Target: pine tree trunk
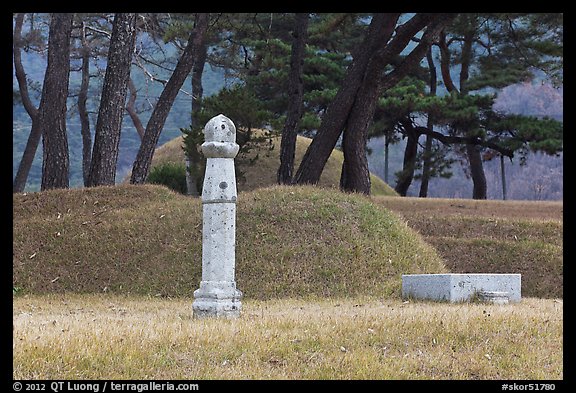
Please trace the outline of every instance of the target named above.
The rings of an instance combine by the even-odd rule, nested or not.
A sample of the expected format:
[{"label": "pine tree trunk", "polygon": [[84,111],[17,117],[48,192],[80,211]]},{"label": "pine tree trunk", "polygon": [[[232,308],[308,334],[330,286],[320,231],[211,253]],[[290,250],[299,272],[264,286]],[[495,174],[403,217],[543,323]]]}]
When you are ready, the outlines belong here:
[{"label": "pine tree trunk", "polygon": [[[429,134],[426,138],[425,146],[423,156],[423,165],[421,183],[420,187],[419,196],[423,198],[427,197],[429,183],[431,170],[431,163],[432,145],[433,139]],[[427,127],[431,129],[433,126],[429,120]]]},{"label": "pine tree trunk", "polygon": [[[469,162],[471,175],[473,182],[473,199],[487,199],[487,183],[483,166],[480,147],[475,145],[467,144],[466,149]],[[464,35],[464,40],[462,46],[460,82],[460,90],[462,95],[466,95],[468,92],[467,83],[469,76],[469,70],[472,53],[472,46],[474,38],[473,32],[467,31]]]},{"label": "pine tree trunk", "polygon": [[69,158],[66,128],[66,118],[68,89],[70,65],[70,41],[73,17],[73,13],[53,13],[51,17],[48,47],[48,58],[41,99],[38,111],[38,121],[43,139],[43,154],[41,190],[45,190],[57,188],[69,188]]},{"label": "pine tree trunk", "polygon": [[126,104],[126,110],[131,119],[133,123],[140,140],[144,138],[145,129],[140,119],[136,110],[135,104],[137,99],[137,90],[132,78],[129,78],[128,85],[128,100]]},{"label": "pine tree trunk", "polygon": [[135,45],[136,31],[136,13],[116,13],[114,19],[113,28],[108,55],[108,59],[96,127],[92,157],[88,182],[88,186],[115,185],[116,169],[119,150],[120,136],[128,85],[130,76],[131,61]]},{"label": "pine tree trunk", "polygon": [[135,184],[142,184],[146,181],[155,149],[165,122],[171,108],[178,93],[186,78],[192,69],[198,50],[203,43],[204,38],[208,25],[208,14],[201,12],[198,16],[197,25],[189,37],[187,46],[178,62],[174,71],[163,90],[147,124],[146,131],[133,166],[130,183]]},{"label": "pine tree trunk", "polygon": [[[440,35],[439,45],[441,53],[441,71],[444,83],[449,92],[456,92],[462,96],[467,95],[468,91],[467,85],[472,53],[472,46],[474,39],[474,35],[472,31],[467,31],[464,35],[460,60],[461,65],[460,80],[460,92],[457,91],[452,81],[450,74],[450,54],[444,33]],[[466,149],[470,171],[473,183],[473,199],[487,199],[487,184],[482,162],[479,146],[467,144]],[[469,134],[469,130],[462,130],[465,135]]]},{"label": "pine tree trunk", "polygon": [[186,181],[186,195],[194,197],[197,197],[201,195],[199,188],[198,176],[196,174],[197,164],[192,164],[192,163],[189,157],[185,157]]},{"label": "pine tree trunk", "polygon": [[343,137],[343,144],[345,155],[345,160],[343,161],[340,182],[340,189],[345,192],[356,192],[370,195],[371,185],[370,175],[366,153],[366,138],[362,135],[356,136],[349,132],[344,132]]},{"label": "pine tree trunk", "polygon": [[473,182],[473,199],[487,199],[487,183],[485,175],[480,151],[479,146],[468,144],[466,146],[466,150],[470,166],[470,171]]},{"label": "pine tree trunk", "polygon": [[415,132],[411,124],[406,124],[405,127],[407,139],[403,161],[403,169],[395,187],[395,191],[402,196],[406,196],[413,179],[416,162],[419,134]]},{"label": "pine tree trunk", "polygon": [[202,78],[207,56],[207,46],[205,42],[202,42],[199,48],[193,65],[191,78],[192,94],[191,126],[198,126],[197,122],[198,114],[201,109],[201,103],[203,96],[203,87]]},{"label": "pine tree trunk", "polygon": [[500,160],[501,174],[502,188],[503,196],[503,200],[506,200],[507,198],[507,194],[506,181],[505,172],[504,155],[500,154]]},{"label": "pine tree trunk", "polygon": [[290,70],[288,82],[288,87],[289,99],[287,116],[282,133],[280,152],[280,165],[277,172],[277,182],[280,184],[289,184],[292,182],[296,144],[297,138],[298,124],[302,115],[303,84],[302,77],[305,53],[308,19],[308,13],[296,13],[291,56],[290,61]]},{"label": "pine tree trunk", "polygon": [[379,85],[369,76],[364,80],[371,79],[371,83],[363,83],[362,88],[358,93],[350,114],[346,129],[344,131],[342,144],[344,156],[340,182],[340,190],[347,192],[357,192],[369,195],[371,188],[370,174],[368,166],[366,151],[367,135],[368,127],[373,118],[379,94]]},{"label": "pine tree trunk", "polygon": [[385,135],[385,139],[384,146],[385,144],[384,157],[384,179],[385,183],[389,184],[389,145],[390,143],[388,133],[386,133]]},{"label": "pine tree trunk", "polygon": [[[419,194],[419,197],[427,197],[429,182],[431,174],[431,160],[433,139],[429,134],[426,137],[425,147],[423,155],[423,163],[422,176]],[[430,76],[429,80],[430,96],[435,96],[437,91],[437,73],[432,54],[432,48],[430,47],[427,52],[426,57]],[[434,126],[432,115],[428,112],[427,123],[426,127],[432,131]]]},{"label": "pine tree trunk", "polygon": [[[191,128],[200,126],[198,118],[201,108],[201,104],[203,96],[203,89],[202,78],[207,56],[207,46],[204,41],[198,49],[198,53],[194,62],[191,79],[192,93]],[[201,167],[202,162],[200,154],[190,157],[185,150],[186,162],[186,175],[187,195],[195,197],[200,196],[202,192],[201,187],[202,180]]]},{"label": "pine tree trunk", "polygon": [[81,126],[82,146],[82,162],[83,184],[87,187],[91,160],[92,142],[90,127],[90,123],[86,104],[87,100],[90,75],[89,76],[90,49],[87,43],[84,29],[84,25],[82,25],[81,42],[82,42],[81,55],[82,60],[81,67],[81,84],[78,96],[78,112]]},{"label": "pine tree trunk", "polygon": [[364,76],[366,68],[375,50],[383,43],[387,43],[394,31],[399,14],[386,14],[380,13],[374,15],[363,42],[358,48],[353,57],[353,61],[347,70],[345,77],[335,97],[327,109],[317,133],[306,152],[294,178],[294,182],[300,184],[317,184],[319,180],[324,167],[342,132],[346,125],[350,111],[354,103],[355,98]]},{"label": "pine tree trunk", "polygon": [[33,118],[32,121],[30,133],[14,180],[13,187],[13,192],[16,193],[24,191],[29,173],[40,141],[42,136],[42,130],[39,126],[37,118]]},{"label": "pine tree trunk", "polygon": [[451,56],[446,40],[446,35],[443,30],[440,35],[439,46],[441,55],[440,60],[440,67],[441,73],[445,88],[449,92],[455,92],[459,93],[454,84],[450,72]]}]

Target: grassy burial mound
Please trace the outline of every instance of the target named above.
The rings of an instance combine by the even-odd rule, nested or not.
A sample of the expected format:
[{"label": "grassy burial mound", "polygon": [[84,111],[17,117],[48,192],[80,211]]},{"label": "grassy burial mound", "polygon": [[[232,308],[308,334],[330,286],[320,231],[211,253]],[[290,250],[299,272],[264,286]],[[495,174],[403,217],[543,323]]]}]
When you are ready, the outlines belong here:
[{"label": "grassy burial mound", "polygon": [[[276,175],[280,161],[279,157],[280,145],[280,136],[271,137],[264,143],[248,142],[249,151],[236,159],[237,170],[243,175],[238,180],[238,191],[248,191],[263,187],[267,187],[276,184]],[[182,147],[182,137],[177,137],[157,148],[152,161],[152,167],[165,163],[176,163],[183,164],[185,159]],[[343,160],[343,153],[335,148],[326,164],[319,183],[320,187],[338,188]],[[398,196],[394,189],[377,176],[371,174],[371,189],[372,195],[381,195]],[[295,170],[296,170],[312,140],[298,135],[297,140],[295,158]]]},{"label": "grassy burial mound", "polygon": [[[69,190],[55,190],[13,195],[13,287],[25,293],[98,293],[102,292],[191,297],[201,279],[201,250],[202,208],[200,199],[179,195],[164,187],[149,185],[142,186],[123,185]],[[236,254],[236,275],[238,287],[247,298],[260,299],[309,296],[352,296],[366,294],[388,297],[400,297],[401,274],[445,272],[446,268],[434,249],[426,243],[396,215],[363,196],[345,194],[318,187],[284,187],[277,186],[239,193],[237,212]]]},{"label": "grassy burial mound", "polygon": [[511,201],[447,199],[395,198],[377,197],[372,200],[399,214],[406,220],[409,226],[421,234],[428,243],[432,244],[443,258],[447,267],[454,273],[522,273],[522,295],[545,298],[563,298],[563,201]]}]

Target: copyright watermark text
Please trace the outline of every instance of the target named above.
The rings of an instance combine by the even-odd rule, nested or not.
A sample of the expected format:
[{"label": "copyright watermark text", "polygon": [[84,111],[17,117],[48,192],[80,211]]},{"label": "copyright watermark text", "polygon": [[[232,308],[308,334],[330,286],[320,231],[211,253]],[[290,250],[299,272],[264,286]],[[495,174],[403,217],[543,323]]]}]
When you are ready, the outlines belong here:
[{"label": "copyright watermark text", "polygon": [[99,381],[91,382],[69,381],[35,382],[21,381],[12,382],[14,392],[34,392],[51,391],[55,393],[72,391],[77,392],[91,392],[96,393],[107,392],[136,392],[140,393],[150,391],[199,391],[199,385],[194,383],[165,381],[161,382],[150,381],[144,382],[129,382]]}]

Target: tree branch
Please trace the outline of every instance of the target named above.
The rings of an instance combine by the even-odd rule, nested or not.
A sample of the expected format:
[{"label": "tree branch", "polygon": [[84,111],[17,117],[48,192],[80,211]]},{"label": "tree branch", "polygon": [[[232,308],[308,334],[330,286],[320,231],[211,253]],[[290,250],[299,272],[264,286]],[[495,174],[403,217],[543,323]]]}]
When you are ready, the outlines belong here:
[{"label": "tree branch", "polygon": [[126,109],[132,121],[141,140],[144,137],[145,129],[135,109],[135,104],[137,96],[137,91],[132,78],[130,78],[128,83],[129,93],[129,98],[126,105]]},{"label": "tree branch", "polygon": [[[148,70],[138,59],[140,58],[145,59],[141,56],[139,55],[134,57],[138,60],[134,63],[141,69],[148,78],[152,81],[158,82],[165,86],[168,82],[168,80],[162,79],[155,76],[149,71]],[[179,91],[190,97],[194,96],[190,93],[180,88]]]},{"label": "tree branch", "polygon": [[488,51],[488,55],[491,55],[492,53],[491,48],[489,44],[484,42],[480,39],[479,38],[475,38],[474,41],[476,43],[483,47]]},{"label": "tree branch", "polygon": [[20,93],[23,105],[30,118],[34,119],[37,115],[38,111],[31,101],[28,89],[26,74],[23,67],[21,55],[22,39],[21,33],[24,17],[24,13],[17,14],[14,28],[13,49],[13,53],[15,73],[18,83]]},{"label": "tree branch", "polygon": [[110,32],[100,29],[94,27],[89,25],[86,25],[86,30],[90,30],[96,32],[109,38],[111,38],[111,32]]},{"label": "tree branch", "polygon": [[448,45],[446,41],[446,35],[443,30],[440,34],[439,42],[438,45],[440,49],[441,59],[441,72],[443,81],[446,88],[449,92],[458,92],[452,80],[450,73],[450,53]]},{"label": "tree branch", "polygon": [[400,64],[396,66],[394,70],[385,75],[381,75],[380,91],[383,91],[389,88],[395,84],[411,70],[415,65],[421,61],[430,46],[438,37],[440,31],[448,20],[449,20],[455,16],[441,16],[443,17],[438,17],[431,22],[422,36],[418,45],[402,60]]},{"label": "tree branch", "polygon": [[466,137],[446,135],[422,126],[418,126],[413,129],[420,135],[428,135],[446,145],[457,144],[467,144],[478,145],[492,149],[508,157],[513,158],[514,156],[514,151],[510,149],[501,146],[489,140],[484,140],[476,136],[464,136]]},{"label": "tree branch", "polygon": [[530,62],[529,56],[525,54],[525,52],[521,46],[521,40],[519,39],[514,26],[514,21],[509,17],[507,17],[508,25],[512,38],[511,42],[514,47],[519,52],[520,56],[524,59],[525,63],[529,66],[545,72],[543,68],[537,64],[534,64],[531,60]]}]

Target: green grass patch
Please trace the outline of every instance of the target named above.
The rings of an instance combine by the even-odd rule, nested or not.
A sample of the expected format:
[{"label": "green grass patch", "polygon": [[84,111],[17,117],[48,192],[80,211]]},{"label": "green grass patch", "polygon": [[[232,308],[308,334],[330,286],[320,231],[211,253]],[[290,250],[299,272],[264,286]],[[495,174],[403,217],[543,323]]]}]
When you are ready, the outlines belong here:
[{"label": "green grass patch", "polygon": [[186,167],[184,163],[174,163],[168,162],[152,167],[147,179],[147,183],[154,184],[164,185],[177,192],[183,194],[187,194],[186,173]]}]

